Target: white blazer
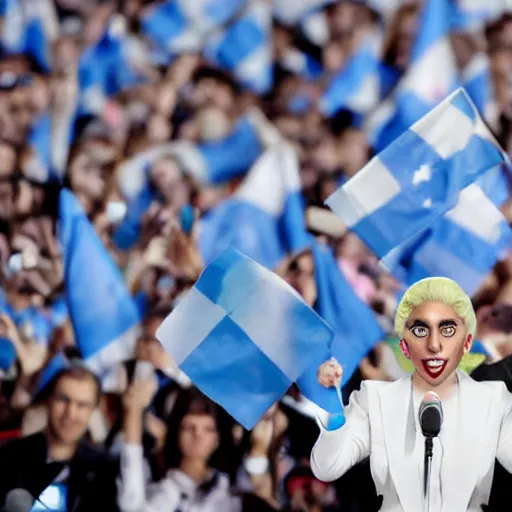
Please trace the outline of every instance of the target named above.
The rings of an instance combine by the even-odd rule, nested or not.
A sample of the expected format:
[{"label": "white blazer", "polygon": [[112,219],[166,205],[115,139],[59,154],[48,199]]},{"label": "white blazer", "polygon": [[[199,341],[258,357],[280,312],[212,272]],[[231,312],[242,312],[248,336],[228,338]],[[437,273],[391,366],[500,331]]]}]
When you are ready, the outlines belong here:
[{"label": "white blazer", "polygon": [[[352,393],[349,403],[345,410],[346,423],[338,430],[327,432],[319,422],[321,432],[311,454],[312,471],[318,479],[325,481],[336,480],[355,464],[369,456],[372,475],[378,494],[384,496],[381,512],[418,512],[422,506],[422,481],[417,460],[407,454],[406,444],[411,442],[411,422],[414,418],[411,408],[411,375],[393,382],[364,381],[360,390]],[[443,504],[441,512],[454,512],[481,511],[481,505],[488,502],[496,458],[508,471],[512,473],[512,396],[502,382],[477,382],[462,372],[458,372],[458,405],[461,428],[456,436],[443,445],[443,460],[441,475]]]}]

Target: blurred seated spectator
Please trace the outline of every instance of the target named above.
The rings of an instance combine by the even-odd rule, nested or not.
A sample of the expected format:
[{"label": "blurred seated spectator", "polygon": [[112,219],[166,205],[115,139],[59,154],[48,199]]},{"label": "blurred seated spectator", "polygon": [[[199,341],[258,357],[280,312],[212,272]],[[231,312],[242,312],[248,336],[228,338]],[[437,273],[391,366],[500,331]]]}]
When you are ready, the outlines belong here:
[{"label": "blurred seated spectator", "polygon": [[115,478],[118,471],[118,465],[100,450],[92,446],[86,439],[86,433],[92,415],[98,404],[100,396],[100,384],[96,376],[79,364],[72,363],[70,367],[62,370],[57,374],[48,386],[48,425],[44,431],[8,443],[0,449],[0,502],[4,503],[10,492],[16,489],[23,489],[29,492],[33,499],[39,499],[43,502],[57,491],[67,510],[85,511],[98,510],[117,510]]}]

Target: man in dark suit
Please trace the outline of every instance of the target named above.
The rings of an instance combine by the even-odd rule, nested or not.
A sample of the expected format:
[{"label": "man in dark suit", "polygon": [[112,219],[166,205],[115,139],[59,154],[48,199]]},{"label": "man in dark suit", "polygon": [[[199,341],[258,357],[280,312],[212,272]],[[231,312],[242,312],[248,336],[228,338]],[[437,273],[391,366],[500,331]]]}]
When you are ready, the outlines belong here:
[{"label": "man in dark suit", "polygon": [[34,499],[39,499],[45,504],[46,489],[58,490],[69,512],[116,511],[116,478],[119,465],[86,441],[85,436],[91,416],[98,404],[100,396],[100,383],[93,373],[81,366],[72,363],[70,368],[62,370],[48,386],[48,425],[45,431],[6,444],[0,450],[0,504],[4,503],[10,491],[17,489],[27,490]]},{"label": "man in dark suit", "polygon": [[[510,335],[512,332],[512,305],[508,304],[497,304],[497,305],[481,308],[478,315],[478,326],[479,334],[491,337],[498,335]],[[484,508],[485,512],[505,512],[510,510],[510,505],[509,498],[512,485],[512,475],[496,460],[493,482],[488,507]],[[471,377],[478,381],[503,381],[511,393],[512,391],[512,354],[494,363],[484,363],[479,366],[471,373]]]}]

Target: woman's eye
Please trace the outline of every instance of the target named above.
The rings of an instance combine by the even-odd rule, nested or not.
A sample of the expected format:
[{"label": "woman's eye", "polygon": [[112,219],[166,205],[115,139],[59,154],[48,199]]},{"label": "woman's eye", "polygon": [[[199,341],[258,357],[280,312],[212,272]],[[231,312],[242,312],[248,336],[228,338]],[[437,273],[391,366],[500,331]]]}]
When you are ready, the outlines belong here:
[{"label": "woman's eye", "polygon": [[421,338],[426,336],[427,334],[427,329],[424,327],[418,326],[411,328],[412,333],[417,337],[419,337]]},{"label": "woman's eye", "polygon": [[456,330],[454,326],[446,326],[441,329],[442,336],[450,337],[454,335],[456,331]]}]

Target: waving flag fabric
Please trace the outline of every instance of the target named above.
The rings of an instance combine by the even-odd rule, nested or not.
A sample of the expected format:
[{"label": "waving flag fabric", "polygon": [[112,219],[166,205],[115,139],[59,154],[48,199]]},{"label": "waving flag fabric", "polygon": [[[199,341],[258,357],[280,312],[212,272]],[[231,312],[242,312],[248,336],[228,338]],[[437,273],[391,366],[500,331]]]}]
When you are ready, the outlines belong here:
[{"label": "waving flag fabric", "polygon": [[59,236],[63,247],[66,296],[69,312],[74,329],[78,346],[84,359],[90,368],[100,374],[117,362],[127,359],[132,356],[140,322],[138,309],[125,284],[122,275],[96,233],[75,196],[69,190],[63,189],[60,194],[59,204],[60,212]]},{"label": "waving flag fabric", "polygon": [[247,429],[251,429],[274,402],[281,398],[288,389],[311,365],[319,356],[326,353],[332,337],[332,330],[302,299],[292,288],[275,274],[261,266],[235,249],[229,249],[207,267],[195,285],[159,327],[156,336],[180,368],[198,388],[223,407]]},{"label": "waving flag fabric", "polygon": [[[392,254],[383,260],[384,265],[388,267],[390,271],[404,275],[408,285],[426,277],[437,276],[444,276],[455,280],[470,296],[474,294],[496,262],[501,258],[512,245],[512,232],[505,218],[477,184],[472,184],[462,191],[456,206],[450,210],[420,236],[415,244],[409,244],[406,249],[398,248],[400,255]],[[404,268],[397,269],[397,264]]]},{"label": "waving flag fabric", "polygon": [[233,73],[240,83],[256,93],[267,93],[272,85],[272,47],[271,36],[272,8],[269,2],[260,2],[256,0],[251,0],[243,14],[218,34],[209,38],[204,50],[205,58],[214,65],[218,66]]},{"label": "waving flag fabric", "polygon": [[383,257],[395,248],[429,227],[456,204],[460,191],[498,165],[509,162],[508,158],[482,120],[474,104],[462,88],[453,93],[435,108],[405,132],[393,143],[371,160],[362,170],[327,199],[326,203],[379,257]]},{"label": "waving flag fabric", "polygon": [[[449,0],[426,0],[422,9],[419,32],[414,45],[409,66],[393,94],[374,111],[365,122],[365,129],[374,148],[378,151],[382,150],[440,102],[458,86],[457,68],[449,37],[451,28]],[[442,68],[442,74],[436,71]]]},{"label": "waving flag fabric", "polygon": [[297,157],[293,148],[283,143],[278,147],[267,150],[255,164],[235,194],[206,215],[200,222],[199,248],[207,264],[232,245],[267,268],[274,268],[288,252],[294,252],[309,246],[311,240],[305,228],[303,203]]}]

